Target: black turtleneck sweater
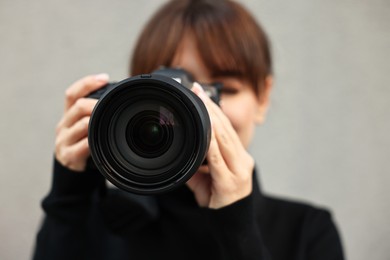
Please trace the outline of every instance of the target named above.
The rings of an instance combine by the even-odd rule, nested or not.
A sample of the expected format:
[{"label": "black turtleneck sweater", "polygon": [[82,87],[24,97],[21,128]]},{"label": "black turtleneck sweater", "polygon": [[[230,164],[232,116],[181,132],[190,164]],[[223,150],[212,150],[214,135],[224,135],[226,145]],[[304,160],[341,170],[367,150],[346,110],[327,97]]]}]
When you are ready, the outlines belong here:
[{"label": "black turtleneck sweater", "polygon": [[203,259],[229,259],[239,260],[254,259],[263,260],[267,259],[316,260],[344,259],[339,235],[328,211],[300,203],[268,197],[262,194],[254,173],[253,190],[251,195],[226,207],[217,210],[198,207],[191,191],[185,186],[163,195],[153,196],[140,196],[127,193],[117,189],[106,188],[104,178],[97,172],[92,170],[82,173],[73,172],[55,162],[52,188],[49,194],[43,201],[42,205],[46,215],[37,237],[34,260],[87,259],[137,259]]}]

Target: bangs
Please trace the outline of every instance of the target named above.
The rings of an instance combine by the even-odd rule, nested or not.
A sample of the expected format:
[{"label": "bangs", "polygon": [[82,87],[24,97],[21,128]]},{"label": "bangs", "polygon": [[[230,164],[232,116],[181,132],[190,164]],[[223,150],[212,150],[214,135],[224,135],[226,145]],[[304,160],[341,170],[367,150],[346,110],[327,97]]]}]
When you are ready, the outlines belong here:
[{"label": "bangs", "polygon": [[131,75],[136,75],[144,73],[149,73],[161,66],[170,66],[182,40],[185,34],[190,33],[197,46],[202,60],[213,78],[227,76],[238,77],[250,83],[256,93],[261,93],[263,83],[266,77],[271,74],[271,60],[268,40],[265,33],[250,14],[241,6],[233,1],[217,0],[173,0],[162,7],[154,16],[147,25],[141,35],[136,46],[131,64]]},{"label": "bangs", "polygon": [[213,77],[228,76],[226,75],[245,77],[248,71],[245,59],[241,54],[242,49],[238,47],[238,42],[234,39],[230,38],[229,35],[217,30],[207,30],[207,28],[198,28],[194,31],[193,36],[199,49],[199,53],[205,65]]},{"label": "bangs", "polygon": [[197,8],[189,8],[186,16],[185,27],[189,27],[196,42],[201,57],[205,65],[210,72],[212,77],[217,77],[230,76],[237,77],[250,83],[256,93],[258,93],[265,78],[271,73],[270,65],[270,57],[268,43],[265,34],[248,12],[236,3],[228,1],[215,1],[212,5],[209,1],[205,1],[202,5],[198,4]]}]

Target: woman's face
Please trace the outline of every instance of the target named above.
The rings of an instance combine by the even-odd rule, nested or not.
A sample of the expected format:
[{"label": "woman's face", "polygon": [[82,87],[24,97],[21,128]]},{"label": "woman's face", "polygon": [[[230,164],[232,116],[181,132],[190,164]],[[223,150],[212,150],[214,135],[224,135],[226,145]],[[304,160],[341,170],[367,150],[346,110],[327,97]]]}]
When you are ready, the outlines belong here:
[{"label": "woman's face", "polygon": [[[219,82],[223,83],[223,88],[221,94],[221,101],[220,106],[224,113],[230,120],[231,123],[238,135],[243,145],[248,148],[253,136],[255,125],[263,122],[268,104],[268,93],[262,97],[261,102],[254,92],[250,85],[246,82],[237,78],[226,76],[217,78],[213,78],[201,59],[195,44],[191,37],[187,35],[183,40],[175,55],[171,66],[183,68],[192,74],[197,82],[202,83],[206,83]],[[269,92],[267,87],[265,92]]]}]

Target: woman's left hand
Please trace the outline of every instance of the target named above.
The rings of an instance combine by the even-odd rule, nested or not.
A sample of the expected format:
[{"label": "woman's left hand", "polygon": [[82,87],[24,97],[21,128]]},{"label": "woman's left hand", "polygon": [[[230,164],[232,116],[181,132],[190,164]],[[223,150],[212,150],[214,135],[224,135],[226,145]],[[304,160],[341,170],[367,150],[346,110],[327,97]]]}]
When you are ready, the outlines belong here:
[{"label": "woman's left hand", "polygon": [[207,155],[208,166],[202,166],[187,183],[188,186],[194,193],[196,200],[201,207],[220,208],[233,203],[249,195],[252,191],[252,177],[254,165],[254,160],[246,150],[228,118],[223,112],[204,92],[200,85],[195,83],[192,91],[200,97],[206,106],[211,120],[212,130],[210,145]]}]

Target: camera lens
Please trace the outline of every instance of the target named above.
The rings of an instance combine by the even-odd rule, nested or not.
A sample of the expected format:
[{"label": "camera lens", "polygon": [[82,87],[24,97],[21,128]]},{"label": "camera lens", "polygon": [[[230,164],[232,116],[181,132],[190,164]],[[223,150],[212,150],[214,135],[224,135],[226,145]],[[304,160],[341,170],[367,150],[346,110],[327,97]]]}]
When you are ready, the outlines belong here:
[{"label": "camera lens", "polygon": [[89,141],[92,158],[100,172],[111,182],[120,188],[134,193],[145,194],[153,194],[168,191],[187,181],[196,171],[202,163],[207,153],[211,133],[210,120],[206,109],[202,101],[192,92],[172,79],[161,75],[153,75],[147,79],[140,76],[130,78],[118,83],[101,97],[92,114],[89,129]]},{"label": "camera lens", "polygon": [[156,89],[145,91],[149,87],[145,86],[143,91],[132,89],[131,94],[126,99],[126,95],[115,98],[115,103],[112,102],[108,110],[102,119],[107,118],[105,125],[107,132],[103,140],[107,147],[103,148],[106,154],[108,149],[112,155],[111,161],[111,165],[117,165],[124,169],[131,171],[133,175],[132,178],[143,177],[147,176],[152,177],[159,177],[169,178],[164,174],[175,169],[180,172],[178,164],[183,156],[191,156],[191,148],[187,145],[194,146],[193,142],[185,140],[190,136],[195,134],[192,128],[194,127],[193,123],[185,114],[186,112],[175,97]]},{"label": "camera lens", "polygon": [[149,110],[141,112],[132,118],[127,125],[126,134],[127,145],[138,155],[148,158],[155,158],[165,154],[172,144],[174,135],[173,131],[174,124],[163,114],[156,111]]}]

